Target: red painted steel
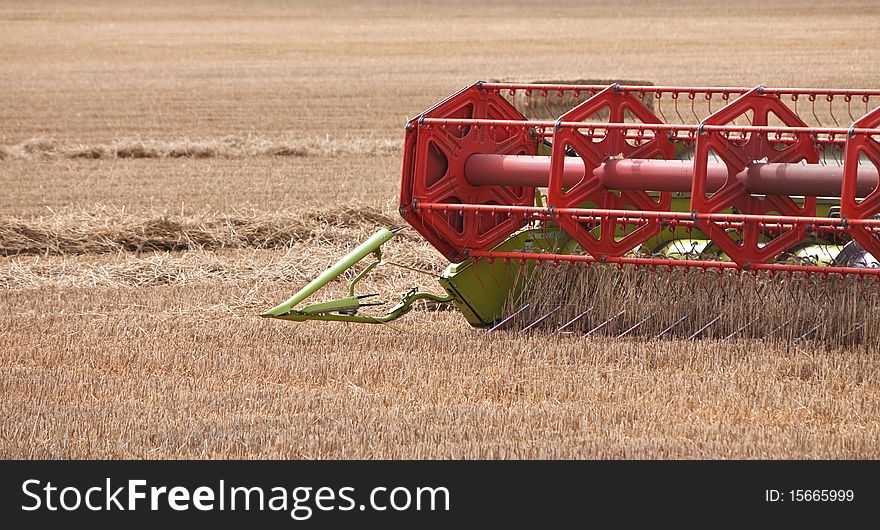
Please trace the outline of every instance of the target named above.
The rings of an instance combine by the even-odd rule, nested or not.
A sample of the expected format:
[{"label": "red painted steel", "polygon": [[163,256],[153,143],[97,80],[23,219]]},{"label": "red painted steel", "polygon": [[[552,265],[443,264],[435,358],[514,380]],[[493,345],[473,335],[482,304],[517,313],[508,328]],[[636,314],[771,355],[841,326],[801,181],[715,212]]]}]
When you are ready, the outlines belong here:
[{"label": "red painted steel", "polygon": [[[880,214],[880,193],[876,188],[866,195],[861,194],[858,188],[858,178],[862,171],[860,167],[862,157],[868,159],[863,163],[876,168],[880,167],[880,143],[878,135],[866,135],[850,134],[847,140],[845,151],[843,189],[841,199],[841,216],[851,222],[858,219],[872,218]],[[875,257],[880,256],[880,243],[875,234],[868,232],[861,226],[855,225],[849,230],[853,237],[870,253]],[[880,126],[880,107],[854,122],[853,128],[862,127],[867,127],[871,128]]]},{"label": "red painted steel", "polygon": [[[568,128],[557,124],[554,130],[548,188],[548,203],[555,208],[575,207],[586,204],[609,209],[632,209],[642,211],[665,211],[671,208],[671,193],[661,191],[657,197],[650,196],[646,190],[613,191],[608,189],[594,173],[606,158],[613,156],[650,159],[655,157],[670,159],[674,157],[674,143],[665,135],[655,134],[638,145],[632,145],[625,140],[620,129],[608,130],[600,141],[585,137],[578,128]],[[663,229],[659,222],[650,220],[619,237],[617,222],[611,218],[603,218],[597,223],[585,223],[563,216],[559,221],[561,228],[574,238],[583,249],[593,255],[621,256],[659,233]],[[630,93],[620,91],[615,84],[599,92],[560,117],[560,121],[580,122],[607,112],[609,122],[623,122],[628,118],[648,124],[657,124],[661,122],[646,106]],[[583,179],[570,187],[564,184],[564,161],[570,151],[583,160],[585,170]]]},{"label": "red painted steel", "polygon": [[[750,91],[753,87],[693,87],[671,86],[641,85],[617,85],[617,89],[624,92],[639,93],[717,94],[742,94]],[[480,83],[482,87],[487,90],[500,91],[504,90],[543,91],[597,92],[607,88],[607,85],[546,84],[502,83]],[[764,87],[764,93],[772,95],[802,95],[825,96],[834,95],[847,96],[880,96],[880,89],[837,89],[815,88],[776,88]]]},{"label": "red painted steel", "polygon": [[[419,127],[420,118],[409,123],[406,138],[400,212],[403,217],[451,261],[460,261],[465,257],[463,251],[467,248],[486,248],[496,245],[522,226],[524,221],[516,216],[485,218],[468,213],[442,212],[419,212],[412,208],[413,201],[420,200],[470,204],[495,204],[534,205],[534,189],[514,186],[472,186],[464,176],[464,164],[472,152],[489,152],[505,154],[534,154],[537,147],[525,129],[461,126],[442,128]],[[424,113],[423,116],[438,115],[463,119],[485,119],[520,120],[525,119],[511,104],[496,94],[482,90],[475,85],[465,89]]]},{"label": "red painted steel", "polygon": [[[509,262],[518,261],[523,263],[529,261],[560,263],[582,263],[586,264],[605,263],[654,268],[666,267],[671,268],[677,267],[703,269],[722,269],[740,270],[744,269],[734,262],[709,260],[699,260],[633,257],[610,257],[598,258],[588,255],[557,254],[549,253],[519,252],[476,251],[471,254],[476,258],[485,258],[491,260],[499,259]],[[795,265],[768,263],[755,263],[746,268],[753,271],[766,271],[774,273],[798,273],[824,275],[832,274],[841,275],[854,275],[871,276],[880,279],[880,268],[864,268],[808,265]]]},{"label": "red painted steel", "polygon": [[[761,195],[804,195],[822,197],[840,197],[844,171],[842,166],[831,166],[750,162],[737,176],[749,193]],[[692,162],[684,160],[665,160],[608,158],[592,172],[606,188],[614,190],[633,190],[687,192],[691,190],[694,171]],[[550,158],[546,156],[521,155],[472,154],[465,164],[465,178],[475,186],[485,185],[547,187],[549,182]],[[573,186],[583,178],[585,167],[580,157],[565,157],[563,165],[563,186]],[[878,170],[872,166],[858,168],[857,197],[864,197],[878,186]],[[717,192],[728,179],[728,168],[725,164],[709,162],[707,166],[707,192]]]},{"label": "red painted steel", "polygon": [[[661,123],[654,124],[642,123],[613,123],[594,121],[575,122],[567,121],[485,119],[427,118],[419,121],[422,126],[453,127],[466,126],[506,128],[533,128],[546,131],[542,135],[553,136],[553,128],[558,126],[562,128],[575,128],[585,131],[602,129],[613,130],[676,133],[678,139],[683,139],[682,132],[692,137],[701,130],[705,132],[746,133],[785,134],[830,135],[834,136],[861,135],[880,135],[880,127],[857,127],[853,128],[831,127],[802,127],[735,125],[713,125],[709,124],[699,125]],[[584,131],[584,136],[593,138],[594,134]]]},{"label": "red painted steel", "polygon": [[576,208],[563,208],[465,204],[437,203],[416,203],[416,210],[479,212],[490,215],[518,214],[524,216],[537,216],[543,218],[553,218],[558,216],[591,217],[615,217],[627,222],[631,222],[645,219],[672,220],[707,220],[721,222],[753,222],[765,224],[801,224],[819,227],[842,227],[859,226],[880,227],[880,218],[854,219],[850,218],[765,215],[726,213],[707,213],[667,211],[646,211]]},{"label": "red painted steel", "polygon": [[[811,272],[771,261],[812,234],[827,232],[845,240],[852,237],[876,255],[880,255],[878,171],[880,164],[880,110],[868,111],[880,101],[880,90],[783,88],[619,86],[477,83],[450,97],[407,124],[400,209],[402,216],[451,261],[482,255],[527,223],[554,223],[570,234],[591,259],[628,263],[628,254],[668,225],[694,227],[707,234],[733,260],[722,267]],[[522,94],[529,98],[576,98],[574,108],[555,119],[528,119],[513,105]],[[816,196],[841,197],[841,218],[816,217]],[[690,192],[691,212],[670,212],[670,192]],[[548,187],[548,208],[534,207],[534,187]],[[550,148],[550,156],[536,156],[544,143]],[[834,126],[823,124],[819,115],[827,115]]]},{"label": "red painted steel", "polygon": [[[694,175],[691,193],[691,210],[697,212],[715,213],[732,208],[747,214],[768,214],[772,212],[792,216],[814,216],[816,211],[816,197],[807,196],[800,206],[788,195],[769,195],[763,198],[752,196],[739,179],[731,178],[718,190],[709,196],[707,186],[709,157],[712,152],[727,165],[731,176],[738,174],[752,161],[762,159],[772,163],[794,163],[803,161],[817,165],[819,161],[818,151],[808,135],[799,133],[797,142],[779,151],[775,150],[764,132],[751,133],[745,141],[738,141],[714,131],[706,131],[704,126],[698,133],[694,157]],[[739,233],[733,233],[708,221],[697,223],[701,230],[729,256],[741,266],[771,260],[806,237],[806,227],[799,225],[789,231],[771,238],[761,232],[757,224],[747,223]],[[725,125],[748,113],[752,113],[751,122],[753,126],[766,126],[772,113],[789,127],[806,127],[805,123],[777,98],[764,93],[763,87],[756,87],[704,120],[704,125]]]}]

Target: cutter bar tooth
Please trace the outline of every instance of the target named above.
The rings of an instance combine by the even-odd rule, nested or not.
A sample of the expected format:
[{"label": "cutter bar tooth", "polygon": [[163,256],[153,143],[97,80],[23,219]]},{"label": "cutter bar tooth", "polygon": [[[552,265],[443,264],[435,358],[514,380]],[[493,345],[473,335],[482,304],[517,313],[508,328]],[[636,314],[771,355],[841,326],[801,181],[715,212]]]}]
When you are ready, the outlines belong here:
[{"label": "cutter bar tooth", "polygon": [[720,320],[722,315],[719,314],[714,318],[695,332],[689,336],[687,340],[692,340],[700,335],[707,329],[714,324],[719,320]]},{"label": "cutter bar tooth", "polygon": [[552,310],[539,318],[521,330],[523,331],[527,331],[533,328],[561,309],[561,306],[558,306]]},{"label": "cutter bar tooth", "polygon": [[588,314],[593,310],[595,306],[591,306],[591,307],[584,311],[579,314],[570,320],[557,330],[557,332],[561,332]]},{"label": "cutter bar tooth", "polygon": [[626,310],[620,310],[617,314],[606,320],[586,333],[584,336],[587,337],[599,330],[603,328],[614,320],[618,318],[624,314]]},{"label": "cutter bar tooth", "polygon": [[632,326],[618,335],[617,338],[622,338],[626,336],[637,329],[643,324],[648,321],[651,317],[650,316],[643,319],[636,324]]},{"label": "cutter bar tooth", "polygon": [[662,338],[665,334],[671,331],[674,327],[688,319],[690,317],[687,315],[685,315],[663,330],[654,338],[657,339]]},{"label": "cutter bar tooth", "polygon": [[493,332],[499,329],[518,315],[530,307],[531,304],[526,304],[515,312],[502,320],[487,331],[487,333]]}]

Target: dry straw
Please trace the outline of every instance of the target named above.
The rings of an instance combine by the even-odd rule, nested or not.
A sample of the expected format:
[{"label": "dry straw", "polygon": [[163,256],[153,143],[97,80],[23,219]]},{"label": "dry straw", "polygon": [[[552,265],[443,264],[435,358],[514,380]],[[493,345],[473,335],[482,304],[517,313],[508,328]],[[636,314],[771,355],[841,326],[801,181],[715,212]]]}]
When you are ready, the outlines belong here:
[{"label": "dry straw", "polygon": [[507,314],[519,313],[509,322],[514,329],[624,337],[704,339],[768,339],[786,342],[815,341],[831,347],[877,342],[878,327],[873,317],[880,306],[880,284],[875,280],[819,274],[809,276],[759,273],[744,273],[678,269],[650,271],[638,268],[597,265],[586,267],[545,266],[540,267],[526,280],[523,295],[508,302]]},{"label": "dry straw", "polygon": [[332,240],[336,238],[348,239],[372,232],[378,227],[391,226],[398,221],[375,207],[334,207],[316,211],[287,210],[278,212],[248,211],[221,214],[213,213],[185,216],[164,213],[132,215],[118,209],[102,208],[91,211],[76,211],[32,219],[13,217],[0,217],[0,256],[28,255],[73,255],[97,253],[233,249],[238,248],[272,249],[286,247],[295,242],[317,238]]},{"label": "dry straw", "polygon": [[386,139],[370,137],[335,137],[327,136],[315,138],[272,139],[259,137],[228,136],[216,138],[143,139],[139,138],[121,138],[108,143],[84,144],[43,137],[34,138],[11,145],[0,145],[0,160],[62,159],[171,158],[237,158],[255,156],[329,156],[352,155],[370,156],[396,154],[401,150],[402,142],[398,139]]}]

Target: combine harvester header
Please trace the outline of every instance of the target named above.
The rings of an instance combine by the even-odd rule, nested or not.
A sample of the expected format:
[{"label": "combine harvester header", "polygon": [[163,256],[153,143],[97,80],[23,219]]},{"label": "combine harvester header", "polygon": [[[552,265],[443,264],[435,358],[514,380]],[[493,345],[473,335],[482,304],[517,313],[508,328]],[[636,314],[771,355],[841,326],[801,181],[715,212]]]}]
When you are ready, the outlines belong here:
[{"label": "combine harvester header", "polygon": [[[811,303],[827,319],[830,310],[848,323],[833,336],[865,336],[865,315],[876,301],[876,286],[866,290],[861,279],[880,277],[875,256],[880,256],[880,177],[880,90],[686,87],[495,83],[477,82],[436,105],[407,123],[399,210],[402,217],[452,263],[440,279],[445,297],[411,290],[388,315],[377,317],[356,314],[361,305],[352,285],[349,299],[296,309],[296,305],[354,263],[374,252],[394,233],[382,230],[292,299],[262,315],[292,320],[388,321],[408,311],[416,299],[453,302],[473,326],[503,327],[519,320],[519,327],[611,332],[661,330],[683,317],[661,335],[709,336],[768,333],[770,323],[731,334],[742,320],[731,316],[750,290],[794,304],[804,288],[815,298],[821,293],[856,293],[859,320],[832,298],[832,308]],[[679,297],[686,316],[646,313],[620,297],[633,290],[641,292],[658,282],[656,271],[669,271],[688,292]],[[830,324],[802,330],[815,315],[792,316],[804,322],[772,322],[790,338],[831,336]],[[695,270],[712,271],[721,288],[708,284]],[[667,286],[661,306],[673,307],[674,289]],[[595,264],[617,264],[618,273],[597,272]],[[632,275],[632,268],[647,269],[649,277]],[[549,297],[547,292],[564,285],[566,290]],[[727,271],[750,271],[733,279]],[[769,310],[756,298],[754,308]],[[552,110],[572,107],[558,115]]]}]

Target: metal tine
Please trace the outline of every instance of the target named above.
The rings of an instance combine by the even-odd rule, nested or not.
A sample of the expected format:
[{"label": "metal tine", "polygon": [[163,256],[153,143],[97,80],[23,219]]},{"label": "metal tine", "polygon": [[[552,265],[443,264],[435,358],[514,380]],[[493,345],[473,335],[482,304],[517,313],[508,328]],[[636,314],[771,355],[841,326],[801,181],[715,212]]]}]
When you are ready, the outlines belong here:
[{"label": "metal tine", "polygon": [[792,319],[788,319],[788,320],[784,322],[779,326],[770,331],[767,335],[767,336],[771,336],[785,327],[792,322]]},{"label": "metal tine", "polygon": [[835,127],[840,127],[840,126],[839,122],[834,113],[833,106],[833,96],[829,95],[828,97],[832,99],[829,100],[829,113],[835,125]]},{"label": "metal tine", "polygon": [[681,318],[660,332],[654,339],[658,339],[670,331],[676,326],[689,318],[689,315],[686,315]]},{"label": "metal tine", "polygon": [[558,328],[557,332],[561,332],[571,325],[578,321],[589,313],[595,308],[595,304],[589,308],[576,316],[559,328]]},{"label": "metal tine", "polygon": [[502,327],[503,326],[515,317],[524,311],[529,308],[530,304],[526,304],[515,312],[488,330],[487,329],[487,333],[490,333]]},{"label": "metal tine", "polygon": [[855,326],[849,331],[843,335],[839,337],[839,340],[842,340],[851,335],[855,333],[860,329],[864,327],[864,323],[862,323]]},{"label": "metal tine", "polygon": [[619,334],[616,338],[623,338],[646,322],[651,318],[656,315],[656,313],[647,317],[646,317],[636,324]]},{"label": "metal tine", "polygon": [[617,314],[595,327],[589,331],[583,336],[588,337],[593,333],[603,328],[608,324],[625,313],[625,310],[621,310]]},{"label": "metal tine", "polygon": [[805,339],[808,336],[814,332],[819,328],[821,324],[818,324],[806,332],[795,339],[795,343]]},{"label": "metal tine", "polygon": [[759,317],[755,317],[750,321],[725,337],[725,340],[728,340],[732,338],[748,327],[759,319]]},{"label": "metal tine", "polygon": [[721,313],[714,318],[695,332],[686,339],[691,340],[697,337],[721,318]]},{"label": "metal tine", "polygon": [[521,330],[524,332],[529,330],[535,326],[539,324],[552,315],[561,309],[561,306],[558,306],[552,310],[539,318]]}]

